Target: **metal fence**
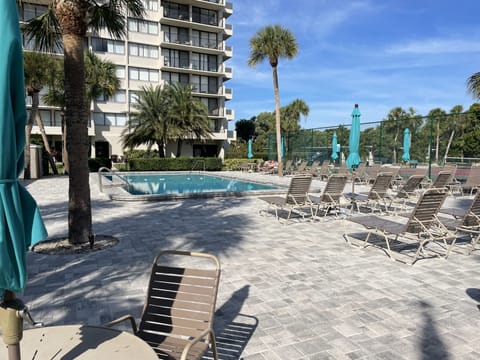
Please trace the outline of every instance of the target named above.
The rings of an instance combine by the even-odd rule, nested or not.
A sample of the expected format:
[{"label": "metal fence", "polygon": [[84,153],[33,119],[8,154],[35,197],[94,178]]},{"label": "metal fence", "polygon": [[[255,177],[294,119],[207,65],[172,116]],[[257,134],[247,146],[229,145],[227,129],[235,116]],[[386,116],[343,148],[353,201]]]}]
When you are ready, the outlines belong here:
[{"label": "metal fence", "polygon": [[[480,112],[466,112],[453,114],[442,114],[435,116],[413,116],[393,117],[377,122],[361,122],[360,149],[360,158],[366,162],[401,164],[402,160],[405,128],[409,128],[410,136],[410,155],[411,163],[426,164],[430,165],[434,163],[441,165],[447,162],[480,165]],[[339,163],[348,156],[349,151],[348,147],[350,128],[350,124],[335,126],[323,127],[301,130],[295,133],[286,133],[282,134],[284,146],[284,159],[290,159],[295,161],[306,160],[310,162],[317,160],[331,160],[333,135],[335,132],[340,151],[338,159],[334,162]],[[267,149],[269,159],[275,159],[277,155],[276,138],[275,133],[268,133]]]}]

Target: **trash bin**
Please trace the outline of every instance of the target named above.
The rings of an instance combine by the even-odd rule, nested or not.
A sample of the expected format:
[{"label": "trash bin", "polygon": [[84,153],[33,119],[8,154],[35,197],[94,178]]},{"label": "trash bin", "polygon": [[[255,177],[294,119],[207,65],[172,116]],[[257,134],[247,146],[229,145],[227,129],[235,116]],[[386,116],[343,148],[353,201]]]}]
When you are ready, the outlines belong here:
[{"label": "trash bin", "polygon": [[31,144],[30,147],[30,178],[32,179],[36,179],[40,178],[43,174],[42,153],[42,146],[38,145]]}]

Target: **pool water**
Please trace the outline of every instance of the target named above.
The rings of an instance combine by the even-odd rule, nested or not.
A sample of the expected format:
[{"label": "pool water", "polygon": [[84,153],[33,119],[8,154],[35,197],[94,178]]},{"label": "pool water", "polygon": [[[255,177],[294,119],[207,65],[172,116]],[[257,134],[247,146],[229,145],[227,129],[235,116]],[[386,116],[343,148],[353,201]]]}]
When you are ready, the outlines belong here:
[{"label": "pool water", "polygon": [[135,195],[175,194],[190,194],[220,192],[241,192],[261,190],[277,190],[281,188],[275,186],[244,181],[216,176],[200,174],[151,174],[142,174],[140,175],[126,175],[122,176],[132,185],[127,190],[130,194]]}]

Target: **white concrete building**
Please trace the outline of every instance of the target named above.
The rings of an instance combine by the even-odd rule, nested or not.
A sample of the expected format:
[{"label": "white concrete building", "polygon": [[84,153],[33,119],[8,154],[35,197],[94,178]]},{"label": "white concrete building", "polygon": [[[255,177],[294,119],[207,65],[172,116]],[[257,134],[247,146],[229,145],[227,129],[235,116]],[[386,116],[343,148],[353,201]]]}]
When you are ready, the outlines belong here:
[{"label": "white concrete building", "polygon": [[[136,100],[136,93],[142,86],[177,82],[193,85],[195,96],[208,106],[212,135],[205,143],[195,139],[183,143],[182,156],[223,156],[228,143],[236,138],[235,131],[228,131],[228,122],[234,119],[234,111],[227,108],[227,101],[232,98],[232,89],[225,86],[226,82],[232,78],[232,70],[225,62],[232,57],[232,48],[225,42],[232,34],[232,26],[226,22],[233,10],[232,3],[222,0],[143,0],[146,11],[144,18],[127,17],[126,21],[128,29],[126,37],[120,40],[111,38],[107,32],[90,33],[88,39],[88,47],[101,58],[110,60],[117,65],[117,75],[121,83],[121,87],[114,97],[104,101],[98,99],[92,104],[89,131],[92,152],[91,157],[110,157],[123,155],[120,135]],[[59,110],[46,106],[41,102],[40,111],[51,145],[57,150],[61,150],[61,115]],[[25,21],[44,12],[51,0],[32,0],[19,11],[21,21]],[[167,157],[175,154],[177,145],[173,143],[167,147]],[[31,49],[28,39],[24,39],[24,49]],[[38,129],[34,128],[32,133],[39,133]]]}]

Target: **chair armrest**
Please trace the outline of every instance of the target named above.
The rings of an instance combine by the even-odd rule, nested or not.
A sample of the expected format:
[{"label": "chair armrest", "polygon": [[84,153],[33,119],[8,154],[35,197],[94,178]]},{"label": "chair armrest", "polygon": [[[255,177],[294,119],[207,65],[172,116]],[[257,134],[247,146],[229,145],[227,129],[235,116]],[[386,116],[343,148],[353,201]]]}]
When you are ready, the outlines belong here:
[{"label": "chair armrest", "polygon": [[133,333],[136,334],[137,332],[137,327],[135,321],[135,320],[132,315],[125,315],[105,324],[103,326],[107,327],[111,327],[127,320],[129,320],[132,328]]},{"label": "chair armrest", "polygon": [[186,360],[189,352],[193,345],[195,344],[204,338],[210,333],[213,344],[215,341],[215,336],[212,328],[210,328],[205,330],[200,334],[196,337],[188,342],[183,351],[181,356],[181,360]]}]

